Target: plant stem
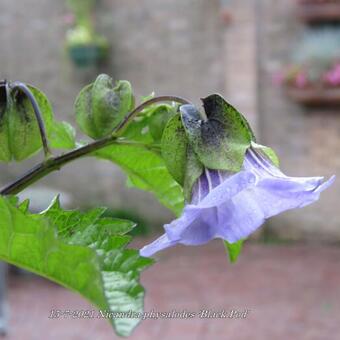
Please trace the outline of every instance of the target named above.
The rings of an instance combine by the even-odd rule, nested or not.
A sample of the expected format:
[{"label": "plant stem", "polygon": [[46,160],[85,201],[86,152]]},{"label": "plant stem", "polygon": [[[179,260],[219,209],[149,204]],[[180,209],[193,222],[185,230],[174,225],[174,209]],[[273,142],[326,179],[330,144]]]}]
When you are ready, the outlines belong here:
[{"label": "plant stem", "polygon": [[119,136],[125,129],[128,126],[129,122],[133,120],[136,116],[141,111],[148,106],[157,102],[164,102],[169,101],[176,102],[182,104],[189,104],[191,103],[182,98],[174,96],[159,96],[146,101],[129,113],[115,129],[115,134]]},{"label": "plant stem", "polygon": [[71,151],[65,154],[47,159],[41,163],[32,168],[28,172],[12,183],[4,187],[0,192],[1,195],[13,195],[17,194],[32,184],[54,171],[59,170],[65,165],[81,157],[87,156],[96,151],[113,144],[128,145],[140,145],[146,147],[146,144],[139,144],[135,142],[120,140],[116,139],[120,136],[127,126],[133,119],[139,113],[149,105],[159,102],[173,101],[182,104],[190,103],[182,98],[171,96],[162,96],[153,98],[143,103],[137,107],[125,117],[125,119],[116,127],[111,135]]}]

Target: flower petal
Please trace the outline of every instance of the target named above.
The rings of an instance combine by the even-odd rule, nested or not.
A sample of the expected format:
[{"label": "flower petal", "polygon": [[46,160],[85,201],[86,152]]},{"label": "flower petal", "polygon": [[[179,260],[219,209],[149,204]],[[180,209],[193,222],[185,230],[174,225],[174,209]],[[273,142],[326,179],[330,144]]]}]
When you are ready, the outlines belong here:
[{"label": "flower petal", "polygon": [[260,208],[264,211],[266,218],[276,215],[284,211],[295,208],[301,208],[318,200],[320,192],[324,190],[334,182],[335,177],[333,176],[327,181],[323,183],[323,177],[299,178],[274,178],[261,180],[256,187],[255,195],[261,202]]},{"label": "flower petal", "polygon": [[166,234],[163,234],[163,235],[154,241],[150,244],[143,247],[139,252],[141,256],[148,257],[152,256],[155,253],[161,250],[163,250],[174,245],[178,243],[178,242],[169,240]]},{"label": "flower petal", "polygon": [[169,239],[175,241],[180,239],[180,243],[187,244],[196,245],[205,243],[214,238],[215,232],[214,226],[211,222],[209,217],[216,212],[216,208],[221,205],[240,192],[255,183],[256,179],[255,175],[250,172],[242,171],[225,180],[222,184],[213,189],[201,202],[196,205],[187,205],[184,210],[182,216],[171,223],[164,226]]},{"label": "flower petal", "polygon": [[[247,237],[262,225],[266,219],[287,210],[303,207],[318,200],[320,192],[324,190],[334,182],[334,176],[327,181],[322,183],[320,178],[267,178],[262,180],[254,187],[248,188],[232,198],[230,203],[230,201],[220,206],[217,214],[219,218],[215,223],[216,227],[215,237],[220,237],[232,243]],[[313,189],[310,185],[314,182]]]}]

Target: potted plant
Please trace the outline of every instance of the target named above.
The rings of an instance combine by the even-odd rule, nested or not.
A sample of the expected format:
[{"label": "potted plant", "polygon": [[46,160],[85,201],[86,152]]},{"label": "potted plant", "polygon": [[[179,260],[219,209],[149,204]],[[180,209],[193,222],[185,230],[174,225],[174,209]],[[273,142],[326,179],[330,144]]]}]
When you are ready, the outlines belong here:
[{"label": "potted plant", "polygon": [[95,65],[107,57],[109,46],[107,39],[100,34],[96,33],[95,28],[93,14],[97,0],[68,0],[67,3],[73,14],[75,23],[73,27],[67,31],[66,40],[66,48],[74,64],[80,67]]},{"label": "potted plant", "polygon": [[67,32],[66,43],[67,49],[70,56],[72,60],[77,66],[82,67],[87,66],[94,65],[103,60],[107,56],[109,45],[105,37],[92,32],[83,26],[79,26],[71,29]]},{"label": "potted plant", "polygon": [[294,67],[290,70],[283,79],[286,92],[292,99],[302,104],[307,105],[340,105],[340,61],[337,61],[327,70],[320,75],[321,76],[316,78],[313,74],[313,69],[309,70],[305,68]]},{"label": "potted plant", "polygon": [[340,30],[335,28],[329,28],[320,30],[311,30],[307,31],[295,49],[292,57],[292,61],[290,65],[276,75],[276,81],[282,84],[287,94],[294,100],[303,104],[310,105],[340,105]]},{"label": "potted plant", "polygon": [[310,23],[331,22],[340,21],[340,0],[299,0],[298,5],[298,16],[302,21]]}]

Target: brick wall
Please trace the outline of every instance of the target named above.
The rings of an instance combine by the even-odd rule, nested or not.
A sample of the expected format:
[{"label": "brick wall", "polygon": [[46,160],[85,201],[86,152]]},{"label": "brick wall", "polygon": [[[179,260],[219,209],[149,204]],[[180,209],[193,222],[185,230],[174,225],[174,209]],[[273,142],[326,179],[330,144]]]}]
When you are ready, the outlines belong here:
[{"label": "brick wall", "polygon": [[[273,73],[287,63],[295,45],[299,40],[300,34],[304,28],[296,19],[296,0],[282,1],[263,0],[258,2],[259,8],[258,26],[259,32],[259,65],[260,69],[259,88],[259,124],[262,132],[261,141],[270,145],[277,151],[281,159],[282,168],[288,175],[303,176],[329,176],[340,172],[340,110],[306,109],[291,101],[280,87],[273,86],[272,77]],[[340,183],[338,178],[334,186],[322,194],[319,202],[303,209],[285,213],[270,220],[269,225],[273,232],[285,238],[338,241],[340,237],[340,212],[339,207]]]}]

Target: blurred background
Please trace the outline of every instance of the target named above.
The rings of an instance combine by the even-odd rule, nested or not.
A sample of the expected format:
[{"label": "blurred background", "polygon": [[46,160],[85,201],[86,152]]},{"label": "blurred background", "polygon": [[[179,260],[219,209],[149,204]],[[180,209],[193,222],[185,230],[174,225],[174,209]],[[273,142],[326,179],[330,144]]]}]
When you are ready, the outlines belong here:
[{"label": "blurred background", "polygon": [[[282,170],[289,176],[328,176],[340,173],[340,1],[334,0],[161,0],[72,0],[58,1],[26,0],[20,2],[1,0],[0,5],[0,78],[28,82],[42,89],[51,100],[57,118],[74,123],[73,103],[77,94],[83,86],[93,81],[102,71],[117,79],[130,80],[138,99],[151,93],[183,96],[200,106],[200,98],[216,92],[220,93],[246,116],[256,131],[260,143],[273,147],[280,157]],[[138,327],[131,339],[247,339],[251,336],[257,338],[338,339],[340,331],[340,211],[339,206],[340,182],[336,181],[315,205],[274,217],[247,243],[237,265],[229,265],[221,242],[217,241],[203,247],[185,249],[181,246],[158,255],[158,263],[144,273],[142,281],[147,290],[146,310],[214,310],[229,309],[252,310],[245,319],[147,320]],[[126,187],[124,174],[110,163],[82,159],[37,183],[21,196],[31,198],[33,208],[38,211],[45,208],[57,192],[62,192],[63,206],[87,208],[100,205],[109,206],[110,214],[138,221],[143,238],[137,239],[135,246],[141,246],[162,232],[162,225],[174,217],[150,194]],[[105,320],[48,320],[50,309],[77,309],[90,307],[81,298],[45,280],[12,269],[0,296],[8,339],[107,339],[116,338]],[[13,180],[37,161],[31,160],[22,164],[0,165],[0,185]],[[8,269],[2,265],[3,279]]]}]

